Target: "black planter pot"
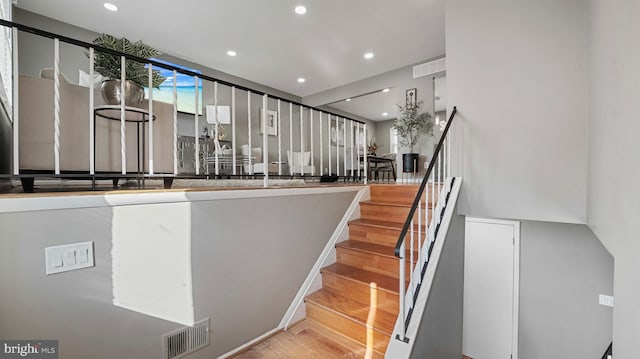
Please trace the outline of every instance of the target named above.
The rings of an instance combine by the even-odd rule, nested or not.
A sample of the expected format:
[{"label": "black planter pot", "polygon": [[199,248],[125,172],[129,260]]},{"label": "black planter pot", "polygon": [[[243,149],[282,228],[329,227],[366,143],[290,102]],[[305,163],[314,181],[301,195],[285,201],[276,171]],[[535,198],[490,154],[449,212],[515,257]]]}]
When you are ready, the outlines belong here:
[{"label": "black planter pot", "polygon": [[403,154],[403,172],[407,173],[411,173],[419,171],[418,170],[418,164],[419,154],[417,153],[405,153],[407,154]]}]

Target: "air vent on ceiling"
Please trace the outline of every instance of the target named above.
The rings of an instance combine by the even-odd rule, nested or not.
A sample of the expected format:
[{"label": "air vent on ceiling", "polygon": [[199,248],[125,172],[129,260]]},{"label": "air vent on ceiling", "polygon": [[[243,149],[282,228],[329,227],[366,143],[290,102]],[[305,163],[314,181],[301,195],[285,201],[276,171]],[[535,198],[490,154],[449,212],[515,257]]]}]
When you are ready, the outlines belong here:
[{"label": "air vent on ceiling", "polygon": [[440,72],[446,71],[446,58],[443,58],[415,66],[413,68],[413,78],[416,78],[434,74]]},{"label": "air vent on ceiling", "polygon": [[162,338],[163,348],[163,359],[173,359],[182,357],[206,346],[210,344],[210,337],[209,318],[207,318],[198,322],[192,327],[185,327],[164,335]]}]

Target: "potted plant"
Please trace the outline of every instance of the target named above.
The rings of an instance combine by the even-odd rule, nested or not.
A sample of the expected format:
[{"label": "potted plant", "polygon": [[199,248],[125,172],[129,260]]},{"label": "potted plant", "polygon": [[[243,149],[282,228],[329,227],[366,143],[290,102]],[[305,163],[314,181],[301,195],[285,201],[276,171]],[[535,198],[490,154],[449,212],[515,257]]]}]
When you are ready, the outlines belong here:
[{"label": "potted plant", "polygon": [[[102,84],[102,96],[107,103],[113,105],[120,104],[121,74],[121,56],[114,55],[98,51],[96,51],[94,57],[94,64],[96,72],[107,78]],[[149,85],[148,70],[145,66],[146,64],[130,60],[126,60],[125,69],[125,105],[130,106],[136,106],[140,104],[144,98],[144,87]],[[154,57],[160,54],[156,49],[139,41],[133,42],[125,38],[120,38],[107,34],[102,34],[92,41],[96,45],[146,59]],[[166,78],[160,75],[159,71],[153,69],[152,76],[152,87],[157,88],[164,82]]]},{"label": "potted plant", "polygon": [[399,137],[399,143],[409,148],[410,152],[403,154],[403,172],[415,172],[418,170],[417,166],[419,154],[414,152],[414,147],[420,137],[424,134],[429,134],[433,133],[433,123],[431,114],[427,112],[419,112],[424,101],[420,101],[412,105],[402,106],[398,104],[399,113],[393,127]]}]

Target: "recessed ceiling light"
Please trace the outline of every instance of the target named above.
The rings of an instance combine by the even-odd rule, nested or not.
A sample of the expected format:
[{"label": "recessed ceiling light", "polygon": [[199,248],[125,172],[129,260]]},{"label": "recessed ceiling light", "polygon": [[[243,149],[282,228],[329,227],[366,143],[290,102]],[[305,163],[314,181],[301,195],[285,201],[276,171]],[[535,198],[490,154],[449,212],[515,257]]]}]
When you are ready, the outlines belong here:
[{"label": "recessed ceiling light", "polygon": [[375,56],[374,55],[372,52],[368,52],[364,54],[364,58],[367,59],[371,59]]},{"label": "recessed ceiling light", "polygon": [[294,10],[296,14],[302,15],[306,13],[307,11],[306,7],[299,5],[301,6],[296,6]]},{"label": "recessed ceiling light", "polygon": [[230,50],[228,50],[227,53],[228,56],[235,57],[237,55],[236,51]]},{"label": "recessed ceiling light", "polygon": [[300,83],[304,83],[306,80],[307,79],[301,77],[297,79],[297,82]]},{"label": "recessed ceiling light", "polygon": [[118,7],[115,5],[111,3],[104,3],[104,8],[110,11],[114,11],[112,12],[118,11]]},{"label": "recessed ceiling light", "polygon": [[391,90],[388,88],[386,88],[381,91],[384,93],[388,92]]},{"label": "recessed ceiling light", "polygon": [[387,112],[383,112],[382,115],[383,116],[388,116],[388,113]]},{"label": "recessed ceiling light", "polygon": [[344,101],[349,102],[351,101],[351,98],[348,98]]}]

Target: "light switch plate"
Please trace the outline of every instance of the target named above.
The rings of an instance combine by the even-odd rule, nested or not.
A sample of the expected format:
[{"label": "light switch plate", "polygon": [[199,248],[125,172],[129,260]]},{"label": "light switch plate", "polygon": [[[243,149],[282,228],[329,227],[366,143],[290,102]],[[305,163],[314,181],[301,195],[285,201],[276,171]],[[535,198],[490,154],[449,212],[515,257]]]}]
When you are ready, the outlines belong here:
[{"label": "light switch plate", "polygon": [[615,297],[611,296],[600,294],[599,297],[599,304],[604,306],[613,307],[614,305],[614,298]]},{"label": "light switch plate", "polygon": [[94,267],[94,255],[93,242],[84,242],[82,243],[78,243],[44,248],[45,252],[46,274],[48,275],[78,269],[90,267]]}]

